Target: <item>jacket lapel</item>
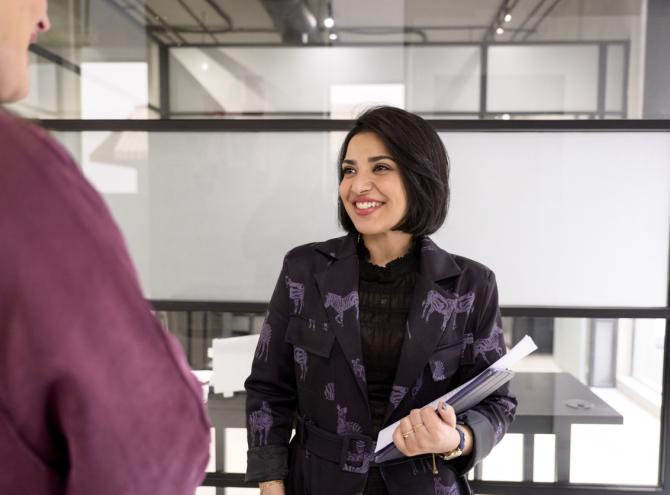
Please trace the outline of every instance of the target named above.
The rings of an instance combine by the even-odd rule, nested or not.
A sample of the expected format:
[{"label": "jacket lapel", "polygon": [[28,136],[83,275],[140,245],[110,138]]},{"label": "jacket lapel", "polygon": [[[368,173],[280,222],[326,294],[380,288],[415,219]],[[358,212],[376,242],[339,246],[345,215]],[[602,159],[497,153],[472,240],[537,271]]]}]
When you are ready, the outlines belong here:
[{"label": "jacket lapel", "polygon": [[386,424],[393,413],[408,396],[414,397],[422,385],[417,381],[421,376],[430,356],[445,331],[452,331],[447,323],[453,314],[449,309],[449,300],[453,301],[453,296],[448,296],[436,282],[447,278],[460,275],[461,271],[451,255],[439,248],[427,237],[420,238],[420,272],[417,278],[406,326],[406,331],[395,377],[391,399],[384,420]]},{"label": "jacket lapel", "polygon": [[315,247],[320,251],[334,259],[324,271],[314,274],[328,318],[329,325],[332,329],[337,340],[356,379],[357,384],[367,403],[367,391],[365,370],[363,362],[359,320],[359,298],[358,294],[359,276],[359,265],[356,253],[356,240],[354,236],[350,235],[342,239],[339,246],[323,244]]}]

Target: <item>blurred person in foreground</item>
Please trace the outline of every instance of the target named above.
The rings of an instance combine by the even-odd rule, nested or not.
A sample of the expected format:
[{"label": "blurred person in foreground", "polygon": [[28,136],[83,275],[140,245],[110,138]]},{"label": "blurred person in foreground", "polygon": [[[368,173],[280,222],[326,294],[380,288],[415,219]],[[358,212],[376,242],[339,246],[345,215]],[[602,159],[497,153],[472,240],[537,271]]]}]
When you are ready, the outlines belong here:
[{"label": "blurred person in foreground", "polygon": [[[162,329],[144,298],[122,238],[100,196],[92,188],[63,149],[43,131],[0,110],[0,492],[4,495],[53,494],[86,495],[192,494],[204,476],[209,447],[209,425],[198,386],[175,340]],[[46,0],[1,0],[0,5],[0,104],[19,100],[28,94],[28,45],[49,28]]]}]

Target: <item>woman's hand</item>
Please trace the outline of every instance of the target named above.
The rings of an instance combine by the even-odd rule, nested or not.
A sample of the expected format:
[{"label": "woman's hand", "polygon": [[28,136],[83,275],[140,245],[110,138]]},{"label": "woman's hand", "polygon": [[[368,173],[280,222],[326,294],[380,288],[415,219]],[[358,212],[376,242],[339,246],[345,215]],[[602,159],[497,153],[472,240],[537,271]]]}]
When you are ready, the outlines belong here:
[{"label": "woman's hand", "polygon": [[277,483],[271,484],[263,487],[263,486],[259,487],[260,489],[259,495],[285,495],[285,487],[283,483]]},{"label": "woman's hand", "polygon": [[437,412],[430,406],[411,410],[410,414],[401,420],[393,435],[394,445],[406,456],[414,456],[422,454],[447,452],[456,448],[460,442],[460,435],[455,428],[456,422],[455,410],[449,405],[440,401]]}]

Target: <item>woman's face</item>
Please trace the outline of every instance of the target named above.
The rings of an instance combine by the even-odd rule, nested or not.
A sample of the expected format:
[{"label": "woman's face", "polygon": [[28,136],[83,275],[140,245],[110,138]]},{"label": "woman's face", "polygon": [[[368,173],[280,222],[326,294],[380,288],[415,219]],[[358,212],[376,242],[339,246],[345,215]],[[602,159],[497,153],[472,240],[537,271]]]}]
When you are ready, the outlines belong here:
[{"label": "woman's face", "polygon": [[348,145],[345,157],[342,163],[343,177],[340,183],[339,194],[346,211],[358,232],[364,235],[373,235],[387,233],[402,221],[407,211],[407,195],[400,169],[381,139],[374,132],[362,132],[353,136]]},{"label": "woman's face", "polygon": [[18,100],[26,96],[29,88],[28,73],[28,46],[37,40],[37,35],[48,30],[50,26],[47,14],[47,0],[0,0],[0,102],[10,102]]}]

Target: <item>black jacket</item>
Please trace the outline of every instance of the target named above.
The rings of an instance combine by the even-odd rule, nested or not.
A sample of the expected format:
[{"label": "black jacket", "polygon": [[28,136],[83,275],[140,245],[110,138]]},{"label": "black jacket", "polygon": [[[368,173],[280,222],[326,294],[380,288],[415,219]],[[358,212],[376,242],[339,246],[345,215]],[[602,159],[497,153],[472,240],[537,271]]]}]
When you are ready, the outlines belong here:
[{"label": "black jacket", "polygon": [[[247,481],[285,479],[288,494],[357,494],[363,491],[372,451],[356,440],[372,433],[358,320],[358,294],[359,268],[355,237],[351,235],[295,248],[286,255],[257,347],[251,374],[246,382],[248,450]],[[505,353],[495,276],[487,267],[468,259],[449,254],[424,237],[421,241],[420,269],[407,322],[407,328],[384,425],[392,423],[476,375]],[[438,475],[432,475],[432,456],[420,456],[382,464],[381,469],[391,494],[464,494],[470,491],[464,475],[499,442],[514,417],[516,402],[505,385],[484,401],[459,416],[474,432],[474,449],[471,455],[448,462],[437,460]],[[296,415],[336,439],[350,435],[354,441],[348,441],[340,463],[325,459],[318,449],[306,448],[299,434],[289,443]]]}]

